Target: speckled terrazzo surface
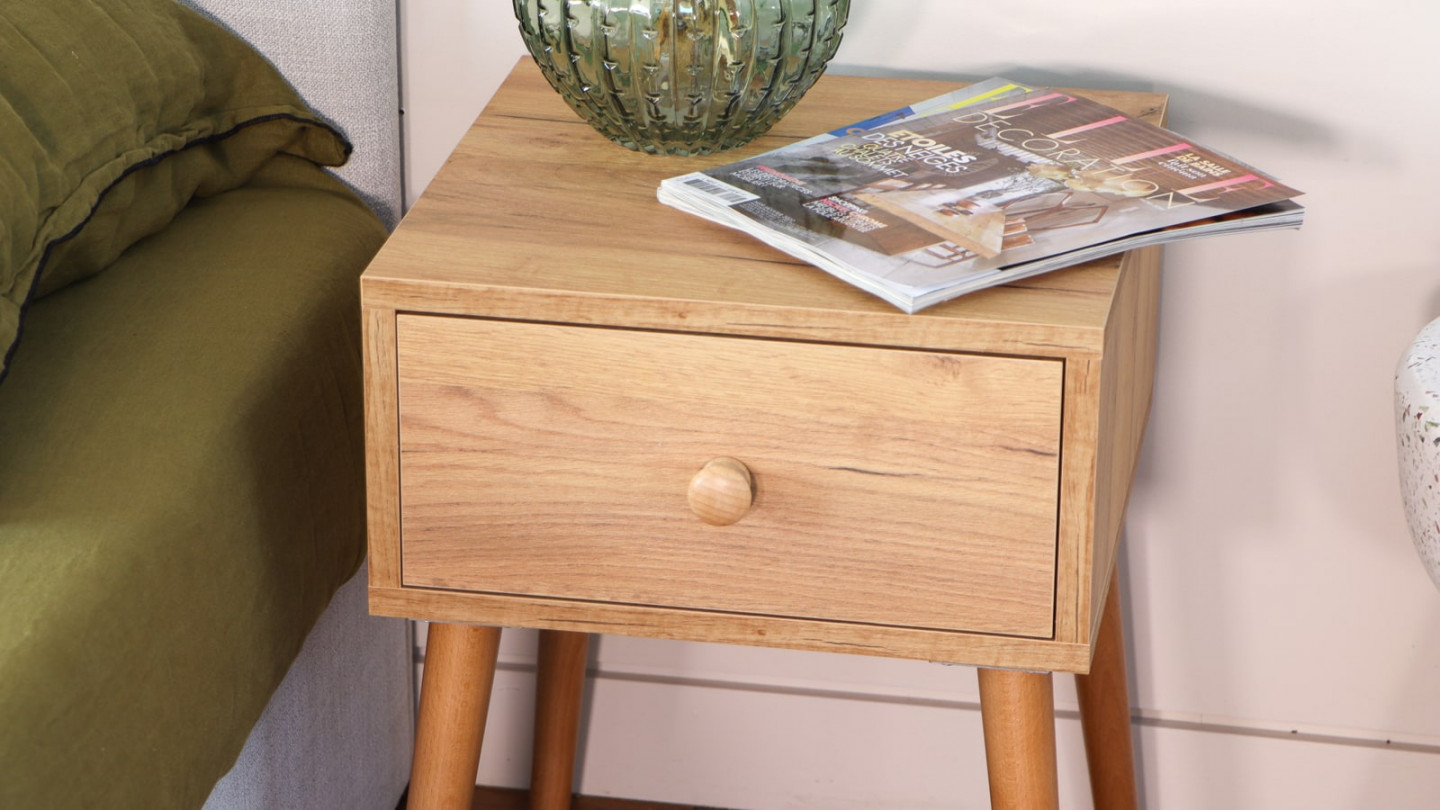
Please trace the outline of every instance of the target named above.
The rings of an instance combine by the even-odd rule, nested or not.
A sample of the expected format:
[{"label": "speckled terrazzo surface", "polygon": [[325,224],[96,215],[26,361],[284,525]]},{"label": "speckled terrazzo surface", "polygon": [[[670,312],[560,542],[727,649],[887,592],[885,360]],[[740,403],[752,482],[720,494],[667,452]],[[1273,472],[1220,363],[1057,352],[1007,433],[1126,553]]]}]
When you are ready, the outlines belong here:
[{"label": "speckled terrazzo surface", "polygon": [[1433,581],[1440,587],[1440,318],[1422,329],[1400,360],[1395,379],[1395,400],[1400,481],[1412,537]]}]

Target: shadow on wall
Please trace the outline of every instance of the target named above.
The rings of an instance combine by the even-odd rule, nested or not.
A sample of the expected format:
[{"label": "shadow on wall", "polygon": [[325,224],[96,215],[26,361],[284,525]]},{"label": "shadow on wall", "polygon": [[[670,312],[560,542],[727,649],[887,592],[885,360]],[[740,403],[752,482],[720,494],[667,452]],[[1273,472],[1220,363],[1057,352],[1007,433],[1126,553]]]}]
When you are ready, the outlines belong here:
[{"label": "shadow on wall", "polygon": [[1337,143],[1329,127],[1305,117],[1272,108],[1248,103],[1193,87],[1166,82],[1162,86],[1143,76],[1091,69],[1043,70],[1010,63],[991,63],[968,66],[964,73],[940,71],[917,71],[846,63],[837,58],[828,72],[843,75],[922,79],[941,81],[972,82],[993,76],[1001,76],[1019,82],[1051,87],[1082,88],[1125,91],[1167,93],[1170,97],[1168,128],[1180,132],[1194,131],[1202,126],[1207,133],[1222,133],[1233,130],[1249,133],[1263,133],[1271,140],[1298,148],[1326,150],[1335,148]]},{"label": "shadow on wall", "polygon": [[[1439,255],[1433,264],[1369,268],[1363,275],[1352,275],[1328,285],[1310,285],[1298,307],[1297,338],[1307,349],[1296,395],[1311,401],[1308,424],[1346,426],[1321,440],[1302,445],[1310,461],[1301,465],[1326,495],[1332,509],[1349,525],[1349,532],[1366,545],[1367,551],[1413,557],[1399,490],[1393,416],[1393,382],[1396,363],[1423,326],[1440,315]],[[1339,387],[1363,389],[1338,396],[1329,394]]]}]

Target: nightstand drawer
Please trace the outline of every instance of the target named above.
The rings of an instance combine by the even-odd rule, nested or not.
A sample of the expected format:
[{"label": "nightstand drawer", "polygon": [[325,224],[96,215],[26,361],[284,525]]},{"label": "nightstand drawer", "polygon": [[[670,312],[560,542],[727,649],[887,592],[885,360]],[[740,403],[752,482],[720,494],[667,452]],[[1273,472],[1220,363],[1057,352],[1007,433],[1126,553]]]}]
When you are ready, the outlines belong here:
[{"label": "nightstand drawer", "polygon": [[[400,314],[397,319],[402,584],[418,587],[1048,638],[1053,632],[1063,362],[678,333]],[[709,460],[735,458],[753,474],[753,502],[736,523],[721,527],[702,522],[686,502],[691,479]]]}]

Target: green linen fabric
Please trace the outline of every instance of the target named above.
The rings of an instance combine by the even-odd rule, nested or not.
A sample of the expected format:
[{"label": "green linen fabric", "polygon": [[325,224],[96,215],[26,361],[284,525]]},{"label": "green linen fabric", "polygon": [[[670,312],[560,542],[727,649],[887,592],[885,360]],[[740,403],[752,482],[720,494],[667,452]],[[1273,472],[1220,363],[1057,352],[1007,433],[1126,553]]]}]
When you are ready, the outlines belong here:
[{"label": "green linen fabric", "polygon": [[308,161],[281,155],[260,170],[247,186],[192,203],[161,232],[137,243],[106,271],[35,303],[28,314],[26,339],[0,392],[0,774],[0,807],[42,810],[198,808],[241,750],[247,735],[334,591],[357,570],[364,556],[364,486],[358,276],[387,235],[376,216],[341,183]]},{"label": "green linen fabric", "polygon": [[340,165],[349,154],[350,144],[304,104],[268,61],[224,28],[174,0],[6,0],[0,4],[0,382],[18,344],[26,302],[104,269],[133,242],[164,227],[190,200],[237,187],[273,155],[285,152],[327,165]]}]

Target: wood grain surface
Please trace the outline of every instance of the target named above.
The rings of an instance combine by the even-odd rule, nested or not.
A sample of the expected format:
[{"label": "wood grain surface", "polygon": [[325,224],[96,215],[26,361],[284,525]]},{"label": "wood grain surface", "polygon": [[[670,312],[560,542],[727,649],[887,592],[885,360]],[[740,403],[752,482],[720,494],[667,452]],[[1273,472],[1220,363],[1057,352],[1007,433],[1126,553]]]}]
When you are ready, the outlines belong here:
[{"label": "wood grain surface", "polygon": [[[1100,356],[1119,259],[1105,261],[975,293],[913,316],[747,236],[657,203],[654,193],[661,179],[751,156],[956,87],[957,83],[826,76],[773,131],[744,149],[698,158],[667,158],[634,153],[611,144],[573,114],[528,60],[522,60],[367,272],[362,286],[366,305],[392,309],[583,323],[622,323],[642,327],[1015,354]],[[1077,91],[1152,120],[1163,114],[1164,95]]]},{"label": "wood grain surface", "polygon": [[[773,131],[746,149],[702,158],[656,158],[616,148],[575,116],[524,59],[361,280],[366,323],[372,610],[391,615],[844,651],[1084,673],[1105,602],[1153,381],[1159,250],[1138,251],[986,290],[910,315],[750,238],[658,204],[653,193],[662,178],[746,157],[955,87],[956,83],[826,76]],[[686,506],[686,485],[707,460],[733,455],[755,472],[754,502],[732,526],[705,526]],[[1164,116],[1164,95],[1075,91],[1158,123]],[[441,323],[479,324],[475,333]]]},{"label": "wood grain surface", "polygon": [[[1052,361],[405,315],[398,330],[404,585],[1047,637],[1052,633],[1062,366]],[[709,526],[690,512],[686,492],[695,473],[716,456],[735,457],[755,474],[754,507],[732,527]]]}]

